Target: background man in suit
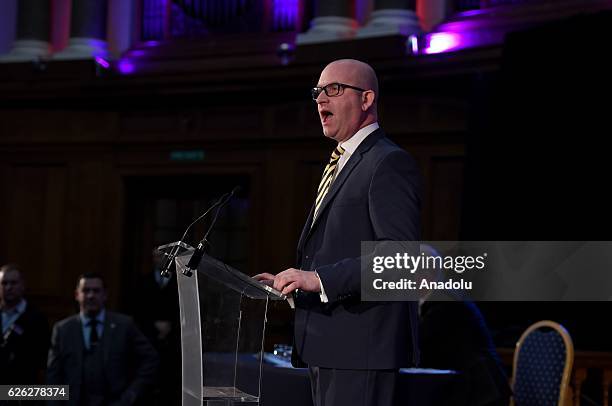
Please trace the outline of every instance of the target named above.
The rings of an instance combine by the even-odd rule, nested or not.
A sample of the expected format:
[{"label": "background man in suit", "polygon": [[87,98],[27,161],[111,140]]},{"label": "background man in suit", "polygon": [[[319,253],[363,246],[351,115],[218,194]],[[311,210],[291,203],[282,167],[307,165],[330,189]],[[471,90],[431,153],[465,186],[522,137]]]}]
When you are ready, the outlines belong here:
[{"label": "background man in suit", "polygon": [[484,319],[480,311],[472,301],[447,298],[447,302],[439,298],[435,300],[428,300],[423,303],[420,310],[420,323],[419,327],[421,348],[421,366],[425,368],[448,369],[460,372],[460,384],[454,385],[448,397],[453,399],[453,406],[503,406],[508,405],[511,392],[507,377],[498,356]]},{"label": "background man in suit", "polygon": [[47,384],[70,384],[70,405],[128,405],[134,403],[154,379],[158,361],[155,350],[129,317],[121,314],[106,311],[104,307],[107,298],[103,278],[99,275],[92,273],[81,275],[78,280],[75,296],[80,308],[80,313],[58,322],[54,325],[48,359]]},{"label": "background man in suit", "polygon": [[160,359],[159,370],[154,392],[155,403],[161,405],[180,403],[181,385],[180,344],[180,328],[178,292],[176,277],[166,278],[160,275],[163,259],[160,251],[154,250],[152,254],[153,269],[141,278],[137,286],[138,295],[134,295],[133,315],[137,325],[157,350]]},{"label": "background man in suit", "polygon": [[10,264],[0,267],[0,309],[2,328],[0,336],[0,383],[5,384],[32,384],[41,383],[45,366],[46,355],[49,343],[49,327],[46,317],[29,304],[24,297],[25,285],[24,278],[17,265]]},{"label": "background man in suit", "polygon": [[361,241],[417,241],[420,237],[420,178],[416,163],[408,153],[389,140],[377,123],[378,82],[374,71],[368,64],[354,60],[338,60],[326,66],[312,94],[317,104],[324,135],[338,143],[318,188],[316,199],[300,238],[297,255],[298,268],[290,268],[276,275],[260,274],[257,279],[273,282],[274,287],[286,294],[293,292],[295,303],[294,360],[309,365],[315,405],[390,405],[394,403],[398,369],[418,361],[416,304],[411,302],[362,302],[360,297],[361,285],[360,267]]},{"label": "background man in suit", "polygon": [[[511,391],[507,377],[497,353],[484,318],[477,305],[457,291],[448,291],[432,290],[425,293],[419,303],[419,338],[421,353],[421,367],[459,371],[458,383],[452,386],[446,395],[449,403],[455,406],[508,406]],[[429,281],[444,282],[446,277],[442,269],[434,268],[420,269],[419,274]],[[421,251],[430,257],[441,257],[433,247],[422,244]]]}]

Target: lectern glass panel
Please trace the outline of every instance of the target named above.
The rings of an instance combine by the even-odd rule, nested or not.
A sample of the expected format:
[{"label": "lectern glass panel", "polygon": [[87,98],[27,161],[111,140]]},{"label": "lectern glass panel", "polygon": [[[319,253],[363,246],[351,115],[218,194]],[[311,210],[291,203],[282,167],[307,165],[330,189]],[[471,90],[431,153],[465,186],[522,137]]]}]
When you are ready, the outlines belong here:
[{"label": "lectern glass panel", "polygon": [[190,252],[176,259],[181,317],[183,406],[206,405],[257,404],[260,398],[261,378],[261,364],[265,331],[266,316],[269,300],[283,300],[284,295],[252,279],[246,275],[205,254],[196,272],[184,272],[192,252]]}]

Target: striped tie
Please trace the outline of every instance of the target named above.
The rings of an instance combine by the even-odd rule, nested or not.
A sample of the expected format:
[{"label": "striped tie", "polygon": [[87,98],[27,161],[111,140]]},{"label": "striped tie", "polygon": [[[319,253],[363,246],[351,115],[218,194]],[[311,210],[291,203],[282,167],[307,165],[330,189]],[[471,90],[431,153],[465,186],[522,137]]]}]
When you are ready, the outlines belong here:
[{"label": "striped tie", "polygon": [[325,169],[323,173],[322,179],[319,185],[317,193],[317,197],[315,203],[315,207],[314,214],[313,218],[316,218],[319,208],[325,196],[329,190],[334,177],[339,160],[342,155],[345,151],[342,147],[338,145],[332,154],[330,160]]}]

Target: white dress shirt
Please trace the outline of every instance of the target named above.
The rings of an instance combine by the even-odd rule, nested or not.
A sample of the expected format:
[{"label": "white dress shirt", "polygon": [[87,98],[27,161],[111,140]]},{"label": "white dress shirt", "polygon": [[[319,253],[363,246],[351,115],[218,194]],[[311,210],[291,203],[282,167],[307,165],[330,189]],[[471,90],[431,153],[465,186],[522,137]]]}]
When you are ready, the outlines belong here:
[{"label": "white dress shirt", "polygon": [[22,298],[18,304],[13,308],[11,310],[1,309],[0,313],[2,321],[2,334],[7,333],[12,327],[16,320],[25,312],[27,304],[26,300]]},{"label": "white dress shirt", "polygon": [[[341,156],[339,160],[337,169],[334,175],[334,181],[347,162],[357,149],[358,147],[366,138],[368,136],[379,128],[379,124],[375,122],[362,128],[358,131],[349,139],[339,144],[345,151]],[[329,299],[326,295],[322,282],[315,270],[316,277],[319,278],[320,290],[320,299],[322,303],[328,303]]]}]

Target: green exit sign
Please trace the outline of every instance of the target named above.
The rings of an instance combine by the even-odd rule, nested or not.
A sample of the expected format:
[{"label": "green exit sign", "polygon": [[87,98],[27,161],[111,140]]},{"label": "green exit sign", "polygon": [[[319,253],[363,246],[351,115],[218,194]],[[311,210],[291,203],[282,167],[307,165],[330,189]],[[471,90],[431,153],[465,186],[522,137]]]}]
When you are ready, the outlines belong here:
[{"label": "green exit sign", "polygon": [[191,162],[196,161],[203,161],[205,156],[204,150],[176,150],[170,152],[170,160],[173,161],[183,161],[183,162],[187,161]]}]

